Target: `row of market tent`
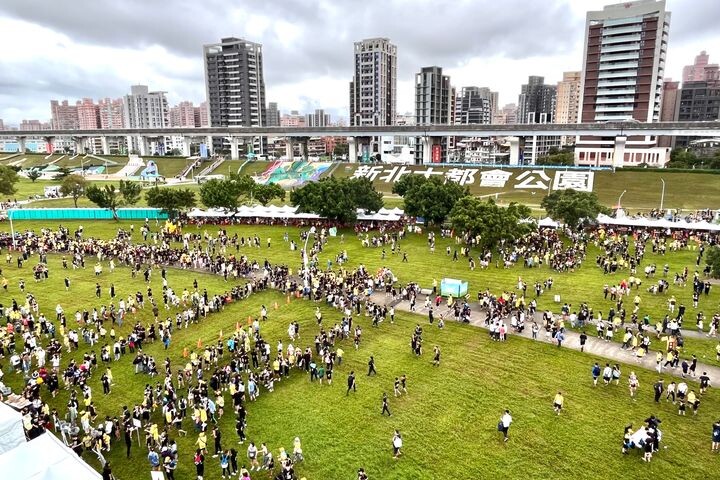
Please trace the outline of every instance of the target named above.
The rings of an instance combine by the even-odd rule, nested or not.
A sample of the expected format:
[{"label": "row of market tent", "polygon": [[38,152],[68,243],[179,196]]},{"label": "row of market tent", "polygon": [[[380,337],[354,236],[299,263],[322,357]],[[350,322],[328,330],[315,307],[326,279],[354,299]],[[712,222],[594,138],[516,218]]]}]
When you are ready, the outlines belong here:
[{"label": "row of market tent", "polygon": [[[299,212],[298,207],[286,205],[282,206],[271,206],[241,206],[234,212],[221,209],[209,209],[205,210],[197,209],[193,209],[188,213],[188,217],[193,218],[218,218],[229,217],[252,218],[307,219],[321,219],[322,217],[314,213]],[[388,209],[383,208],[374,213],[359,209],[357,211],[357,219],[361,221],[371,221],[394,222],[400,221],[404,214],[403,210],[398,208]]]},{"label": "row of market tent", "polygon": [[[271,206],[241,206],[234,212],[221,209],[210,209],[204,210],[195,208],[188,213],[189,218],[224,218],[229,217],[252,218],[305,219],[312,220],[324,218],[317,214],[298,211],[298,207],[286,205],[282,206],[269,205]],[[595,220],[599,225],[667,229],[681,229],[711,231],[720,231],[720,225],[706,221],[689,222],[683,219],[674,221],[666,219],[657,219],[645,217],[632,217],[628,216],[612,217],[601,213]],[[357,219],[361,221],[396,222],[404,218],[404,211],[399,208],[388,209],[384,208],[374,213],[361,209],[357,209]],[[546,216],[538,220],[527,218],[526,222],[534,222],[541,228],[557,228],[562,224]]]}]

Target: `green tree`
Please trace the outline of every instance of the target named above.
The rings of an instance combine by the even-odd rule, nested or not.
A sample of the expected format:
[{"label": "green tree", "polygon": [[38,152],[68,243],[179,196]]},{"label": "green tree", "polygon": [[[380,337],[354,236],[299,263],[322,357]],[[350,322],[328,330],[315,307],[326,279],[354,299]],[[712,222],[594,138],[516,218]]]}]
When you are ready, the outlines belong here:
[{"label": "green tree", "polygon": [[26,174],[28,179],[30,179],[33,184],[36,180],[42,176],[42,172],[38,169],[33,168],[29,170]]},{"label": "green tree", "polygon": [[346,143],[336,143],[333,150],[333,154],[336,156],[340,156],[347,155],[349,152],[349,145]]},{"label": "green tree", "polygon": [[541,205],[550,217],[556,220],[561,220],[570,227],[574,229],[579,227],[583,219],[595,219],[599,213],[605,212],[607,209],[600,204],[596,194],[593,192],[583,192],[572,189],[565,190],[557,190],[549,194],[542,200]]},{"label": "green tree", "polygon": [[130,181],[120,180],[119,185],[119,190],[120,194],[123,198],[123,205],[135,205],[139,201],[142,190],[142,185],[139,183]]},{"label": "green tree", "polygon": [[180,212],[195,207],[196,203],[195,193],[191,189],[168,188],[161,188],[156,186],[146,191],[145,196],[148,206],[161,209],[162,211],[167,212],[172,219]]},{"label": "green tree", "polygon": [[720,278],[720,249],[717,245],[710,248],[707,253],[706,260],[707,265],[710,267],[710,275],[714,278]]},{"label": "green tree", "polygon": [[110,209],[115,220],[118,221],[117,210],[122,204],[120,192],[113,184],[101,186],[93,185],[89,185],[86,189],[86,195],[89,200],[100,208]]},{"label": "green tree", "polygon": [[274,184],[255,184],[253,187],[252,197],[262,205],[266,205],[276,198],[280,200],[284,200],[286,192],[280,185]]},{"label": "green tree", "polygon": [[445,220],[455,204],[459,199],[469,194],[468,188],[436,176],[428,179],[418,175],[404,176],[401,181],[408,179],[406,184],[401,186],[397,191],[403,191],[405,213],[410,216],[422,217],[426,224],[440,224]]},{"label": "green tree", "polygon": [[357,209],[364,209],[371,212],[377,211],[383,207],[382,195],[377,191],[369,180],[365,178],[352,179],[346,178],[327,177],[317,182],[311,182],[298,189],[293,190],[290,194],[290,200],[293,205],[297,206],[300,212],[313,212],[327,218],[344,222],[351,222],[357,219]]},{"label": "green tree", "polygon": [[502,240],[513,241],[529,233],[533,227],[532,224],[520,221],[530,217],[530,208],[522,204],[512,203],[507,207],[501,207],[492,200],[484,201],[479,198],[467,195],[456,202],[449,215],[449,219],[454,229],[467,233],[471,236],[478,238],[480,248],[493,248]]},{"label": "green tree", "polygon": [[64,196],[68,196],[73,198],[75,208],[77,208],[77,200],[84,195],[88,182],[82,175],[73,174],[65,177],[62,182],[60,189],[61,194]]},{"label": "green tree", "polygon": [[15,185],[19,179],[17,173],[13,169],[6,166],[0,166],[0,194],[7,195],[12,195],[16,193]]},{"label": "green tree", "polygon": [[392,187],[392,193],[396,194],[404,198],[406,192],[413,187],[418,186],[426,182],[427,178],[421,175],[407,174],[402,176],[399,180],[394,183]]},{"label": "green tree", "polygon": [[555,148],[555,152],[548,151],[548,155],[540,157],[536,163],[536,165],[549,165],[570,166],[574,166],[574,153],[567,151],[558,151],[556,147],[552,147]]},{"label": "green tree", "polygon": [[200,192],[200,197],[204,205],[208,208],[218,208],[227,211],[235,211],[241,203],[241,198],[251,198],[256,184],[254,180],[248,175],[239,175],[234,173],[223,179],[213,179],[201,185]]}]

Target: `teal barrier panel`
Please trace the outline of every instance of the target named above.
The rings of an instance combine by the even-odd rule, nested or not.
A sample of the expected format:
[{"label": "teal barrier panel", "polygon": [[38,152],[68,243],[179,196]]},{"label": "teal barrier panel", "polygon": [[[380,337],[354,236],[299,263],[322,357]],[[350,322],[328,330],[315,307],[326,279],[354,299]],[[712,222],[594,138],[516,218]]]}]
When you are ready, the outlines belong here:
[{"label": "teal barrier panel", "polygon": [[[108,209],[92,208],[48,208],[46,209],[13,209],[8,211],[8,215],[11,220],[102,220],[113,220],[112,212]],[[168,217],[167,213],[158,209],[146,208],[126,208],[117,210],[118,219],[124,220],[167,219]]]}]

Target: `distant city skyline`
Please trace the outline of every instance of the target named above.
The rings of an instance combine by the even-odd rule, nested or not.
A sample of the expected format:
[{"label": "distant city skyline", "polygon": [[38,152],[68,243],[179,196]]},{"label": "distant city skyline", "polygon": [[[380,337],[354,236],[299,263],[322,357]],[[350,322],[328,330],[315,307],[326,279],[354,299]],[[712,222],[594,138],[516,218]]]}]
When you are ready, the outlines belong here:
[{"label": "distant city skyline", "polygon": [[[4,0],[0,6],[0,40],[5,47],[0,82],[0,114],[5,126],[19,125],[22,120],[50,121],[49,101],[68,99],[72,105],[85,98],[121,98],[132,84],[145,84],[166,92],[170,106],[187,100],[197,105],[206,100],[202,47],[224,36],[238,36],[263,45],[267,102],[276,102],[281,113],[297,110],[309,114],[319,107],[336,119],[349,117],[347,81],[353,74],[353,43],[367,37],[388,37],[397,47],[397,114],[415,111],[414,74],[427,65],[439,65],[458,90],[464,86],[481,85],[499,92],[499,105],[516,102],[520,87],[530,75],[544,76],[547,84],[556,84],[566,71],[581,70],[585,12],[618,2],[557,0],[545,2],[508,0],[502,4],[480,1],[451,3],[437,16],[437,2],[366,1],[361,12],[349,0],[308,2],[301,5],[290,1],[268,2],[249,1],[235,8],[221,2],[187,3],[181,0],[158,3],[117,3],[99,0],[89,5],[49,4],[43,9],[34,8],[22,0]],[[720,44],[715,24],[720,15],[720,2],[709,0],[668,0],[668,8],[673,14],[665,76],[680,80],[683,69],[702,51],[717,55],[713,47]],[[432,25],[436,34],[430,35],[417,25]],[[479,18],[495,20],[478,22]]]}]

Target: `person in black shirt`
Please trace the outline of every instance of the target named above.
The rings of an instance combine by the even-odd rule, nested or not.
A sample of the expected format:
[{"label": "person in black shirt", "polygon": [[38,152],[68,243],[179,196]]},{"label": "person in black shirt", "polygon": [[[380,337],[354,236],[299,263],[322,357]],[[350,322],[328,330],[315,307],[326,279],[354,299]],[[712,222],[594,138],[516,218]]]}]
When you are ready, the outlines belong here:
[{"label": "person in black shirt", "polygon": [[375,369],[375,365],[374,358],[373,356],[370,356],[370,358],[368,362],[368,376],[372,375],[376,375],[377,373]]},{"label": "person in black shirt", "polygon": [[704,394],[707,390],[709,387],[710,379],[706,372],[702,372],[704,373],[699,377],[700,385],[700,394]]},{"label": "person in black shirt", "polygon": [[584,348],[588,337],[587,336],[584,330],[580,335],[579,339],[580,343],[580,351],[583,352],[584,352]]},{"label": "person in black shirt", "polygon": [[349,375],[348,374],[347,383],[348,387],[347,389],[346,396],[350,394],[349,393],[351,389],[355,392],[356,392],[356,387],[354,371],[351,371]]},{"label": "person in black shirt", "polygon": [[658,403],[662,394],[664,390],[663,380],[659,379],[654,385],[654,399],[656,403]]},{"label": "person in black shirt", "polygon": [[381,416],[387,413],[388,416],[391,416],[391,413],[389,409],[388,402],[388,398],[387,393],[383,392],[382,405],[382,409]]}]

